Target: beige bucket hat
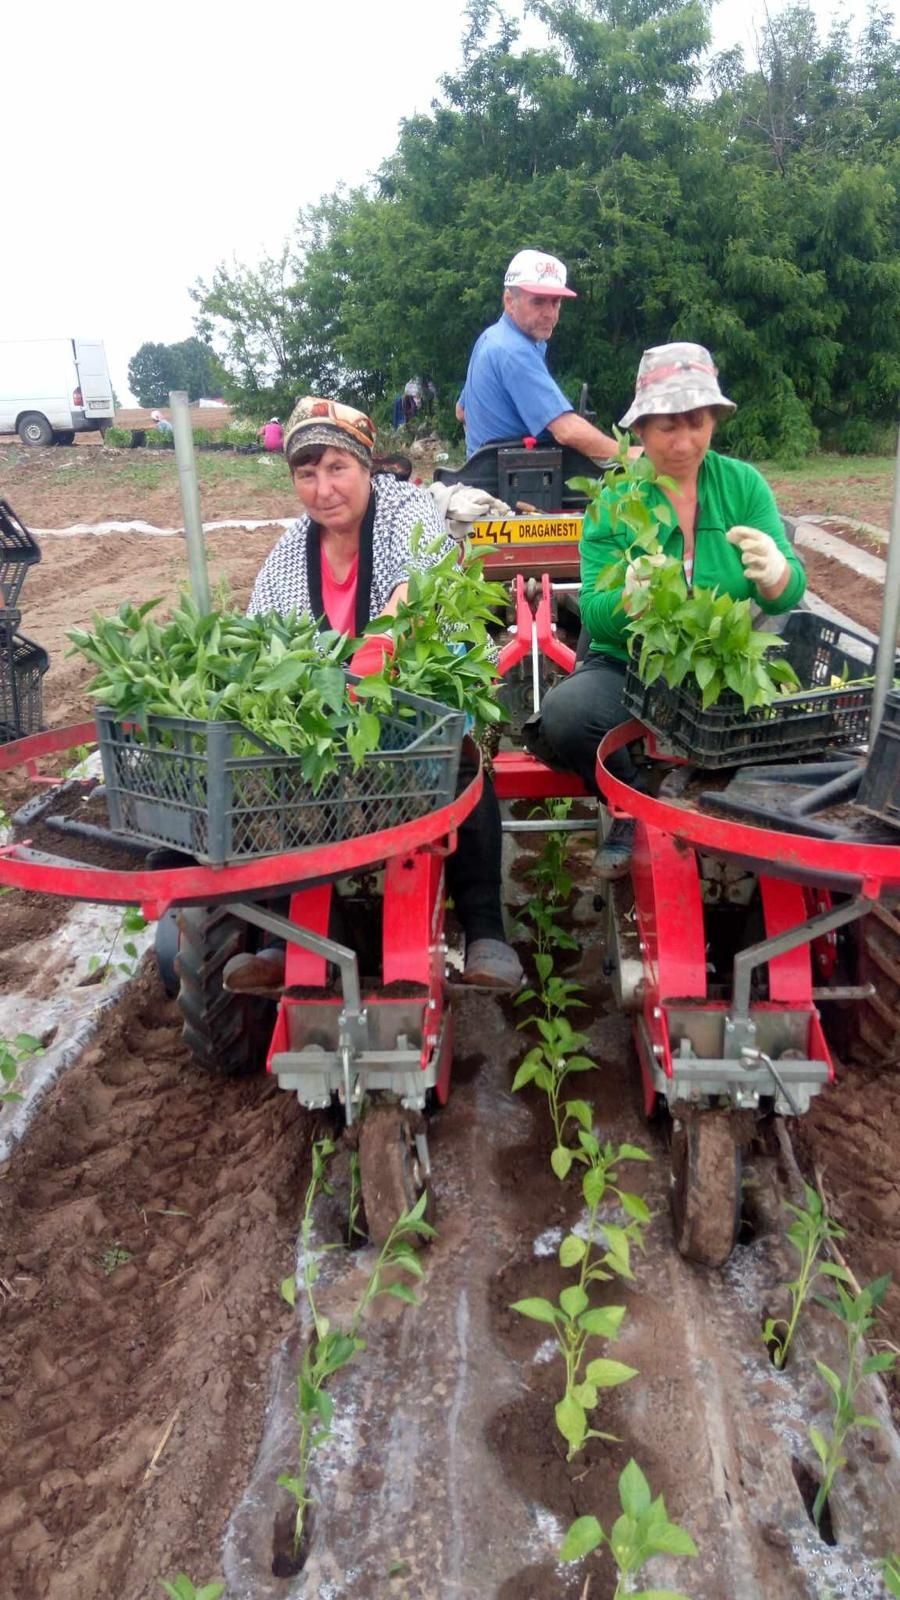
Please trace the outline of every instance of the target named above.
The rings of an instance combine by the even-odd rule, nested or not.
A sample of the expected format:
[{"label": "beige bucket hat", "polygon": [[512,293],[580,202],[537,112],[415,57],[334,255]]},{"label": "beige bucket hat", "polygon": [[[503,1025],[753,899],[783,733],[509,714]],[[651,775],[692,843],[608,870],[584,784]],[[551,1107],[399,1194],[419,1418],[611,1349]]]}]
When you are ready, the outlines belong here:
[{"label": "beige bucket hat", "polygon": [[637,420],[650,415],[673,415],[705,407],[713,408],[724,414],[736,410],[736,405],[722,393],[718,383],[717,369],[709,351],[701,345],[687,342],[675,342],[644,350],[639,367],[634,400],[618,426],[629,429]]}]

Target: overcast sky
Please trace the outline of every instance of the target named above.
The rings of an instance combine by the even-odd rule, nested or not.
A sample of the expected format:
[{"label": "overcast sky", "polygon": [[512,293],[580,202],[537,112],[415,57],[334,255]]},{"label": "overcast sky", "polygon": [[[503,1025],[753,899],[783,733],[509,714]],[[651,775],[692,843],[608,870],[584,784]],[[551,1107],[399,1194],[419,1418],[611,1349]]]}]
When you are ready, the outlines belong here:
[{"label": "overcast sky", "polygon": [[[8,4],[2,26],[4,157],[0,166],[3,230],[0,258],[0,339],[78,335],[103,337],[118,396],[128,403],[127,362],[144,340],[174,342],[194,333],[188,286],[226,259],[254,260],[279,247],[300,204],[308,204],[340,182],[359,183],[393,150],[399,118],[428,109],[441,73],[458,65],[464,0],[427,0],[401,5],[394,0],[268,0],[256,7],[201,0],[162,0],[126,7],[73,6],[70,0],[44,0],[39,8]],[[763,0],[718,0],[713,16],[715,47],[752,42],[753,23],[763,14]],[[865,13],[864,0],[813,0],[824,25],[837,12],[856,24]],[[526,30],[530,42],[540,38],[533,23]]]}]

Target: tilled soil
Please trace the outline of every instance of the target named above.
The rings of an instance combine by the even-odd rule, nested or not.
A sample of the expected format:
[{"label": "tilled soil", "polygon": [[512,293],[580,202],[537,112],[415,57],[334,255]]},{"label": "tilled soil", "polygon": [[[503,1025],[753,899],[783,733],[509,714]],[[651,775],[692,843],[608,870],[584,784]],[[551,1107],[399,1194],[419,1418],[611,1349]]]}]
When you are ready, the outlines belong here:
[{"label": "tilled soil", "polygon": [[[184,522],[176,463],[172,451],[115,450],[99,447],[60,451],[8,446],[0,450],[0,492],[29,529],[59,529],[96,522],[141,520],[159,528],[182,527]],[[295,514],[296,501],[284,459],[267,453],[247,457],[213,454],[196,457],[203,521],[243,518],[289,517]]]},{"label": "tilled soil", "polygon": [[830,604],[837,607],[851,619],[877,635],[880,631],[884,593],[883,586],[841,562],[805,546],[800,553],[807,572],[809,588]]},{"label": "tilled soil", "polygon": [[776,468],[766,474],[782,513],[789,516],[802,517],[809,514],[847,517],[864,520],[885,529],[889,528],[892,490],[891,472],[874,466],[871,473],[850,472],[843,478],[819,477],[813,471],[808,478],[801,474],[781,475]]},{"label": "tilled soil", "polygon": [[200,1575],[219,1549],[227,1516],[241,1490],[260,1435],[269,1360],[289,1321],[276,1286],[292,1266],[300,1189],[311,1124],[293,1100],[261,1077],[243,1082],[214,1081],[193,1068],[180,1041],[180,1021],[153,976],[145,976],[107,1013],[94,1042],[47,1098],[35,1123],[0,1177],[0,1541],[4,1550],[2,1592],[12,1600],[145,1600],[160,1593],[157,1579],[182,1569]]}]

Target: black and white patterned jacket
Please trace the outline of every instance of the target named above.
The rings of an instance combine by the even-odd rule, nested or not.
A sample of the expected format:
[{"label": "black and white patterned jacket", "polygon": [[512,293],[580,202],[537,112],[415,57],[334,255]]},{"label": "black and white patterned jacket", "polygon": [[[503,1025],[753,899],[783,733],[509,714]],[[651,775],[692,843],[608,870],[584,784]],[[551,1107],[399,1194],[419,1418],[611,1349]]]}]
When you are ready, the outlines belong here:
[{"label": "black and white patterned jacket", "polygon": [[[367,621],[380,615],[396,586],[408,580],[412,570],[428,570],[452,545],[430,492],[385,474],[373,477],[372,497],[361,529],[357,599],[356,632],[360,634]],[[257,576],[248,608],[248,615],[282,614],[322,616],[320,531],[306,514],[295,521],[274,547]],[[429,554],[426,548],[414,556],[410,539],[415,525],[422,524],[425,547],[440,538],[443,544]]]}]

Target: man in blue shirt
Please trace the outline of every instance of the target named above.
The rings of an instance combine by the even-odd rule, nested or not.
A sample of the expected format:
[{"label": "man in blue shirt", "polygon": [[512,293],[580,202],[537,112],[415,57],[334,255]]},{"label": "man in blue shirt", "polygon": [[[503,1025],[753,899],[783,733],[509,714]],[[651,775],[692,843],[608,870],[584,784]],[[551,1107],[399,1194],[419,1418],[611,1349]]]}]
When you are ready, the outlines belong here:
[{"label": "man in blue shirt", "polygon": [[490,441],[548,434],[558,443],[570,446],[589,456],[603,459],[617,454],[615,440],[578,415],[549,372],[546,363],[546,345],[558,322],[562,298],[577,297],[566,285],[566,268],[559,259],[532,249],[519,250],[510,263],[504,279],[503,312],[498,321],[480,334],[471,354],[465,384],[456,407],[457,418],[465,424],[468,457]]}]

